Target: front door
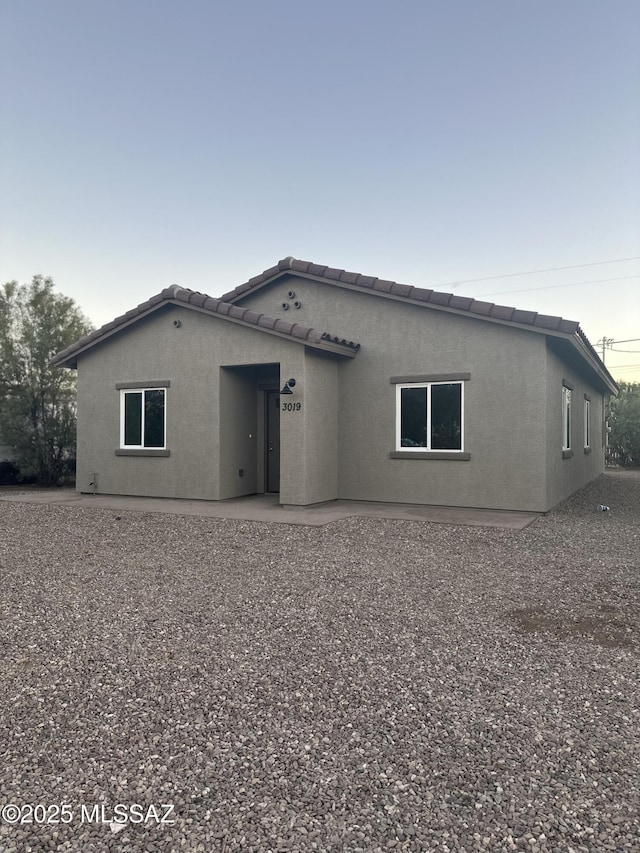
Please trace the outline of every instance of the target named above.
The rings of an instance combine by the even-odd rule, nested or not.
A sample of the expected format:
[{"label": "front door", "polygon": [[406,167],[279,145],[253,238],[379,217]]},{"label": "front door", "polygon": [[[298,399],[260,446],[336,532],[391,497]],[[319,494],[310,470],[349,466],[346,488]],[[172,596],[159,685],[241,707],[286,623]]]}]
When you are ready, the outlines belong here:
[{"label": "front door", "polygon": [[266,442],[266,492],[278,493],[280,489],[280,396],[279,391],[266,391],[266,428],[265,432]]}]

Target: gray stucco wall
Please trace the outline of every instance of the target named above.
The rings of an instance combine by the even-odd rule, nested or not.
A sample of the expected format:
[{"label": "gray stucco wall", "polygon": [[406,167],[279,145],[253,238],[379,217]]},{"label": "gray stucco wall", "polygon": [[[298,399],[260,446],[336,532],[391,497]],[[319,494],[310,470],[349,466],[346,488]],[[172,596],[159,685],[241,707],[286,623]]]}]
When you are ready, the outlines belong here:
[{"label": "gray stucco wall", "polygon": [[[141,321],[80,357],[78,367],[78,450],[77,489],[90,493],[93,472],[97,472],[98,491],[104,493],[208,499],[222,499],[256,491],[258,436],[255,414],[259,406],[258,373],[255,382],[241,372],[219,370],[221,366],[280,364],[281,375],[294,376],[304,374],[305,346],[181,307],[170,307]],[[144,383],[169,379],[167,394],[167,441],[170,457],[118,456],[120,423],[120,395],[115,383],[129,382]],[[303,480],[296,473],[285,478],[282,502],[307,504]],[[282,441],[301,443],[298,434],[304,432],[301,418],[294,418],[282,424]],[[182,320],[179,329],[173,326],[174,319]],[[238,471],[242,468],[246,475],[240,479]]]},{"label": "gray stucco wall", "polygon": [[[362,348],[355,359],[338,365],[338,497],[349,499],[537,510],[547,509],[546,466],[546,351],[543,335],[451,314],[447,314],[291,276],[288,280],[263,289],[240,303],[262,312],[360,342]],[[395,386],[390,383],[391,376],[433,374],[467,372],[472,376],[465,384],[465,450],[470,453],[469,461],[389,457],[395,449]],[[282,309],[291,288],[303,307]]]},{"label": "gray stucco wall", "polygon": [[[308,350],[306,353],[302,392],[302,403],[303,407],[301,423],[304,448],[301,459],[304,465],[304,491],[308,502],[315,503],[338,498],[338,371],[345,368],[346,364]],[[288,413],[284,410],[281,417],[286,421]],[[286,452],[286,444],[282,445],[283,452]]]},{"label": "gray stucco wall", "polygon": [[[539,333],[421,307],[298,277],[289,277],[244,299],[253,309],[361,343],[361,350],[354,359],[324,354],[297,342],[183,307],[167,306],[80,357],[78,373],[78,489],[88,492],[95,471],[99,492],[221,500],[265,489],[264,389],[277,387],[292,376],[297,380],[294,394],[280,399],[280,500],[282,504],[305,505],[333,498],[545,511],[602,471],[602,396],[592,388],[575,359],[571,370]],[[398,459],[396,439],[396,377],[437,377],[443,374],[469,374],[464,384],[464,457],[423,459],[403,451]],[[120,395],[115,383],[145,383],[167,380],[167,457],[119,455]],[[561,379],[574,383],[574,455],[569,459],[562,459]],[[581,443],[583,394],[591,394],[591,453],[585,454]],[[287,291],[294,290],[303,307],[295,309]]]},{"label": "gray stucco wall", "polygon": [[[560,359],[549,345],[546,352],[547,365],[546,370],[547,380],[546,393],[547,427],[546,467],[547,491],[547,507],[551,508],[603,472],[605,465],[603,432],[604,428],[604,397],[586,378],[584,374]],[[571,455],[563,453],[563,429],[562,392],[563,380],[572,385],[571,414]],[[584,445],[584,395],[590,396],[590,447],[586,451]]]}]

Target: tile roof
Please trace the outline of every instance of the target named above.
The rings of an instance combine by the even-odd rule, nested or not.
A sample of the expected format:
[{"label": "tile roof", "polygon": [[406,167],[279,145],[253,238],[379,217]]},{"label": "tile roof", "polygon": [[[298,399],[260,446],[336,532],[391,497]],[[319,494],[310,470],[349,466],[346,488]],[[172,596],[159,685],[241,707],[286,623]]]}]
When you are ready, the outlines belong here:
[{"label": "tile roof", "polygon": [[234,303],[240,300],[258,288],[284,274],[291,273],[323,280],[334,284],[412,303],[501,323],[514,324],[523,328],[547,334],[553,334],[568,338],[598,373],[613,393],[617,393],[617,385],[577,321],[566,320],[559,316],[542,314],[426,288],[422,288],[317,264],[288,256],[248,281],[223,295],[221,299]]},{"label": "tile roof", "polygon": [[569,335],[579,331],[579,323],[558,317],[527,311],[444,292],[409,285],[316,264],[291,257],[287,257],[265,271],[223,295],[221,299],[231,302],[239,300],[250,292],[284,273],[293,272],[376,293],[414,302],[466,313],[543,330],[558,331]]},{"label": "tile roof", "polygon": [[185,304],[199,311],[225,317],[234,322],[255,326],[269,333],[290,338],[314,347],[353,357],[360,348],[360,344],[330,334],[255,312],[236,303],[257,289],[283,275],[292,273],[375,294],[379,296],[500,323],[512,324],[527,329],[564,338],[596,372],[612,393],[618,393],[617,385],[577,322],[550,315],[515,308],[426,288],[422,288],[317,264],[289,256],[278,263],[218,298],[173,285],[130,311],[103,326],[54,356],[51,364],[75,365],[75,357],[95,344],[166,303]]},{"label": "tile roof", "polygon": [[317,348],[354,356],[360,348],[360,344],[298,324],[274,318],[247,308],[235,305],[199,292],[172,285],[129,311],[90,333],[51,358],[51,363],[59,365],[73,363],[79,354],[138,319],[152,312],[167,303],[188,305],[202,312],[219,315],[232,321],[257,327],[269,333],[290,338]]}]

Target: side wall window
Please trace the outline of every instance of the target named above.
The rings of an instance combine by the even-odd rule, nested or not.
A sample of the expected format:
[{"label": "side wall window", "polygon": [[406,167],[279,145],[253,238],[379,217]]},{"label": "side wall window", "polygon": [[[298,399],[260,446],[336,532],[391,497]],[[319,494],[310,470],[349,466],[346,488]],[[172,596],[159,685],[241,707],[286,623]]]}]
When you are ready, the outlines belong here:
[{"label": "side wall window", "polygon": [[584,405],[584,448],[587,449],[591,447],[591,423],[590,400],[585,394]]},{"label": "side wall window", "polygon": [[571,402],[572,392],[570,388],[564,385],[562,386],[562,408],[563,430],[563,442],[562,447],[563,451],[567,451],[571,450]]},{"label": "side wall window", "polygon": [[121,433],[120,444],[121,448],[138,448],[165,449],[166,415],[166,389],[162,388],[121,389]]},{"label": "side wall window", "polygon": [[397,405],[396,447],[398,451],[424,450],[463,451],[463,382],[424,382],[424,383],[397,384]]}]

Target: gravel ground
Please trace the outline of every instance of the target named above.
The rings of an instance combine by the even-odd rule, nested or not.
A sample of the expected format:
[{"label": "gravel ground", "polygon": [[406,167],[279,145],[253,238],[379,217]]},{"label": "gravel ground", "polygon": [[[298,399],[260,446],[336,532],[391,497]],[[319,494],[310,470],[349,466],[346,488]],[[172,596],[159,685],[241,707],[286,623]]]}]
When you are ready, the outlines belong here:
[{"label": "gravel ground", "polygon": [[[640,472],[610,472],[522,532],[355,518],[318,528],[0,502],[0,650],[0,805],[18,805],[19,825],[10,807],[0,828],[0,851],[12,851],[370,851],[619,851],[640,849],[640,716],[639,712]],[[29,811],[27,804],[67,808]],[[611,505],[610,513],[596,512],[599,503]]]}]

